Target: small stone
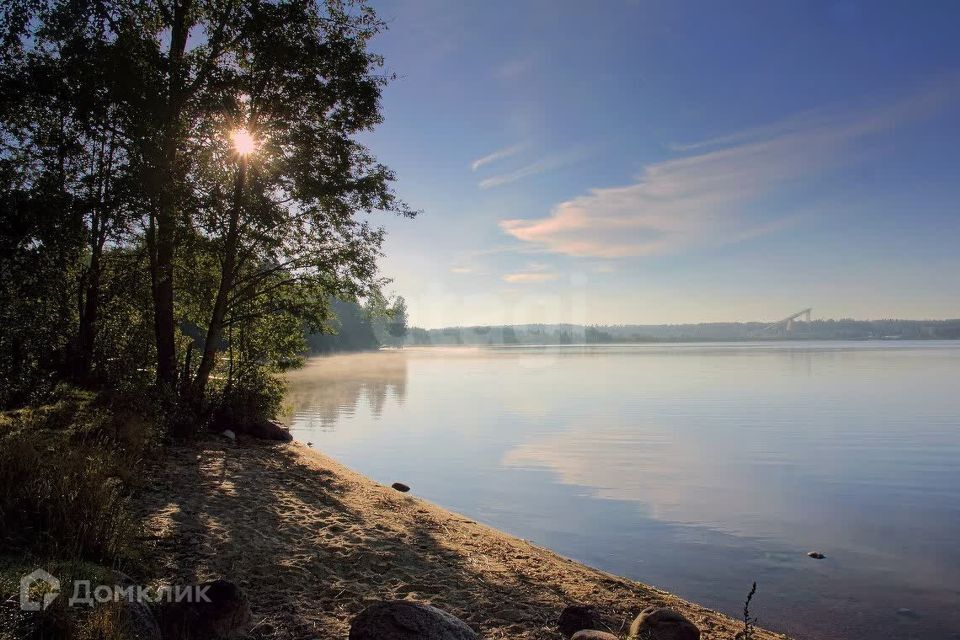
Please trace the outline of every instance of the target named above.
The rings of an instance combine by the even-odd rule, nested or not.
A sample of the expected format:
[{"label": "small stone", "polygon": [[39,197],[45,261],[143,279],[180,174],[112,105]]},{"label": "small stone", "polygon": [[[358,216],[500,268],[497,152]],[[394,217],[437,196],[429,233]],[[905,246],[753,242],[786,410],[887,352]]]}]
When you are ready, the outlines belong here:
[{"label": "small stone", "polygon": [[635,619],[631,625],[629,634],[631,638],[643,638],[647,640],[700,640],[700,629],[683,615],[676,611],[668,608],[651,606],[647,608]]},{"label": "small stone", "polygon": [[396,482],[391,485],[391,487],[400,492],[406,493],[410,491],[410,487],[404,483]]},{"label": "small stone", "polygon": [[479,637],[466,623],[451,614],[431,606],[403,600],[378,602],[363,610],[352,622],[349,633],[349,640],[475,640]]},{"label": "small stone", "polygon": [[607,632],[596,630],[582,630],[577,632],[572,636],[571,640],[619,640],[617,636]]},{"label": "small stone", "polygon": [[593,629],[596,625],[595,611],[593,606],[585,605],[568,605],[561,613],[558,620],[558,626],[560,631],[563,636],[569,638],[581,630],[588,630]]},{"label": "small stone", "polygon": [[816,551],[811,551],[807,553],[807,556],[814,559],[823,559],[826,557],[823,553]]}]

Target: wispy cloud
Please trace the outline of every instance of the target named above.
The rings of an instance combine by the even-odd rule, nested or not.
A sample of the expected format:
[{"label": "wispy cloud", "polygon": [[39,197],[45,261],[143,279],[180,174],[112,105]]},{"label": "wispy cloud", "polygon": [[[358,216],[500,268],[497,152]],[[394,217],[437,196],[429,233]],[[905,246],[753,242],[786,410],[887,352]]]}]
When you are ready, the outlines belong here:
[{"label": "wispy cloud", "polygon": [[521,144],[517,144],[500,149],[473,161],[470,166],[472,171],[476,171],[483,166],[493,163],[497,161],[511,157],[521,152],[525,147]]},{"label": "wispy cloud", "polygon": [[461,266],[459,267],[454,267],[450,269],[450,272],[456,274],[469,274],[475,271],[472,267],[465,267]]},{"label": "wispy cloud", "polygon": [[[771,232],[794,222],[791,218],[766,216],[762,219],[746,215],[747,204],[807,176],[850,162],[859,143],[904,123],[934,114],[957,97],[959,84],[953,79],[895,104],[866,111],[839,113],[811,112],[770,125],[675,148],[697,153],[648,165],[634,183],[626,186],[594,189],[585,195],[557,204],[546,218],[504,220],[499,224],[507,234],[545,250],[573,256],[609,258],[663,254],[698,245],[735,242]],[[536,172],[528,168],[519,171],[526,175]],[[520,178],[509,174],[507,181]]]},{"label": "wispy cloud", "polygon": [[537,272],[522,272],[507,274],[502,277],[505,282],[518,284],[537,283],[555,280],[558,278],[558,274],[549,272],[535,271]]},{"label": "wispy cloud", "polygon": [[666,146],[672,151],[681,152],[700,151],[711,148],[726,147],[773,138],[809,129],[818,125],[829,126],[831,122],[841,116],[821,110],[812,110],[786,118],[778,122],[688,143],[671,143]]},{"label": "wispy cloud", "polygon": [[478,186],[485,189],[504,185],[560,168],[574,162],[579,156],[575,154],[557,154],[542,159],[519,168],[513,171],[488,178],[481,181]]}]

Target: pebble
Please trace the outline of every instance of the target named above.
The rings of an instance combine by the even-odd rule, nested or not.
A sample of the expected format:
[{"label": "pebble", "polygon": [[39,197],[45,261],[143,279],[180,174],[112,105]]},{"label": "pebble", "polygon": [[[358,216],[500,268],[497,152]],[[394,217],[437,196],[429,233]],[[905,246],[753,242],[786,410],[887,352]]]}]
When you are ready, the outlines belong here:
[{"label": "pebble", "polygon": [[236,435],[232,430],[228,429],[227,429],[222,432],[222,435],[232,441],[236,441]]},{"label": "pebble", "polygon": [[816,551],[811,551],[807,553],[808,557],[816,559],[823,559],[826,557],[823,553]]},{"label": "pebble", "polygon": [[391,487],[400,492],[406,493],[406,492],[410,491],[410,487],[408,485],[398,482],[396,482],[391,485]]}]

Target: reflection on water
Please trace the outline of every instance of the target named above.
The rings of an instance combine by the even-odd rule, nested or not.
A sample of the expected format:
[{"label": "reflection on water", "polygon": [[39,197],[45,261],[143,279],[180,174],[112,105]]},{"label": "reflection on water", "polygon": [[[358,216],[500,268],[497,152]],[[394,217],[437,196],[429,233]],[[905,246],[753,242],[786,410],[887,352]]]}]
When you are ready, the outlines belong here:
[{"label": "reflection on water", "polygon": [[[405,481],[422,496],[606,570],[637,577],[736,616],[752,580],[761,584],[755,603],[765,624],[803,637],[868,638],[957,638],[960,624],[960,426],[960,345],[935,343],[763,344],[412,350],[319,358],[291,376],[289,418],[295,435],[383,482]],[[827,560],[813,561],[804,555],[813,548],[826,552]]]},{"label": "reflection on water", "polygon": [[380,417],[389,396],[401,403],[406,393],[407,363],[404,353],[384,351],[379,353],[366,353],[346,355],[336,355],[308,360],[303,368],[289,373],[286,401],[288,412],[285,418],[287,423],[295,423],[300,428],[323,430],[333,429],[341,417],[354,415],[362,396],[374,417]]}]

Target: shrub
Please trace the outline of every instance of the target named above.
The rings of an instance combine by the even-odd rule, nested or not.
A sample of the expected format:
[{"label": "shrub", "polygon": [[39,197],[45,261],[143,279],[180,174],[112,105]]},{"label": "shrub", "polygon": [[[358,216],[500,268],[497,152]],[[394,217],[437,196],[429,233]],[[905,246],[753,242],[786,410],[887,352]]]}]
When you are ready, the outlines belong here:
[{"label": "shrub", "polygon": [[285,391],[285,384],[283,380],[260,368],[252,368],[241,378],[236,379],[231,383],[211,390],[209,400],[211,409],[210,424],[213,430],[218,431],[270,419],[276,417],[280,412]]}]

